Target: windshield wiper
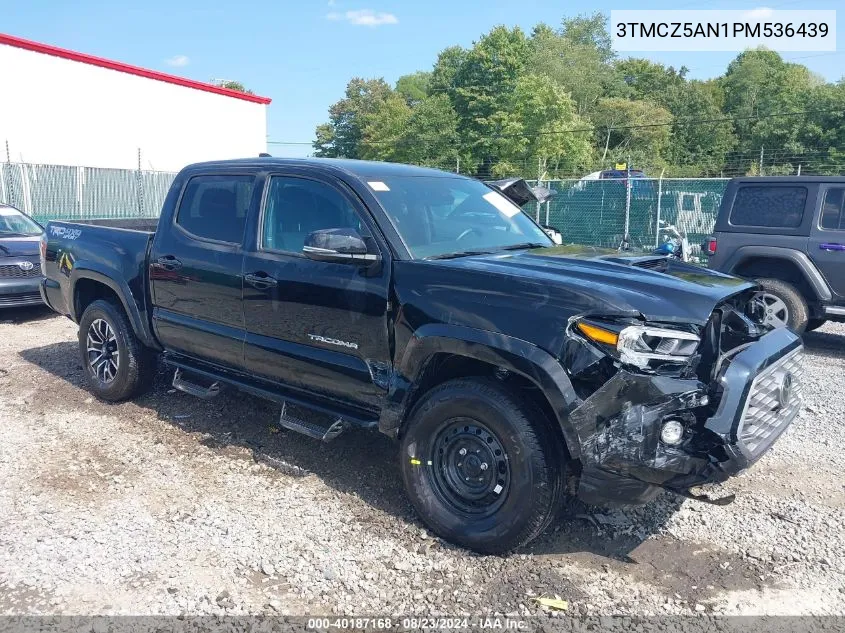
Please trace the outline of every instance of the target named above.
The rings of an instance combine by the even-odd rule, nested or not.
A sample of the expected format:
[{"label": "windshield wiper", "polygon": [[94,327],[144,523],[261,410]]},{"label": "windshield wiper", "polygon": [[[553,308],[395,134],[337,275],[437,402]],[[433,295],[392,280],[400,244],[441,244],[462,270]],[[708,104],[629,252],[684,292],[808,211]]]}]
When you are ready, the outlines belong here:
[{"label": "windshield wiper", "polygon": [[528,249],[548,247],[548,244],[541,243],[537,242],[528,242],[507,246],[502,248],[501,250],[508,251],[515,250]]},{"label": "windshield wiper", "polygon": [[429,260],[449,259],[477,255],[482,255],[491,254],[493,251],[483,251],[478,250],[474,251],[462,251],[430,256],[423,258]]}]

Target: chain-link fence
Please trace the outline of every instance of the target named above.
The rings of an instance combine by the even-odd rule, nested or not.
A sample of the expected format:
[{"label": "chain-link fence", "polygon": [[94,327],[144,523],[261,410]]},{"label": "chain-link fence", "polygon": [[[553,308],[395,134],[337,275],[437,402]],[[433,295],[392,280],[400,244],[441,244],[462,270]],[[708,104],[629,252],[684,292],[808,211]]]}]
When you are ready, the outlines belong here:
[{"label": "chain-link fence", "polygon": [[[555,192],[549,203],[527,204],[524,211],[561,231],[564,242],[618,248],[628,234],[628,246],[636,252],[654,249],[664,237],[658,230],[661,221],[673,224],[686,234],[694,250],[712,230],[727,179],[658,179],[633,178],[610,180],[579,179],[544,181],[540,183]],[[38,220],[157,217],[175,173],[16,163],[0,163],[0,201],[23,210]]]},{"label": "chain-link fence", "polygon": [[42,222],[54,219],[82,219],[154,217],[158,216],[164,199],[175,174],[167,172],[97,168],[19,163],[0,163],[0,202],[16,207]]},{"label": "chain-link fence", "polygon": [[554,226],[562,233],[564,242],[618,248],[628,234],[628,247],[635,251],[653,250],[664,237],[665,233],[658,230],[661,222],[672,224],[687,235],[694,250],[712,230],[728,179],[658,179],[633,178],[627,179],[541,181],[541,185],[552,190],[554,194],[550,200],[541,204],[529,203],[524,210],[544,224]]}]

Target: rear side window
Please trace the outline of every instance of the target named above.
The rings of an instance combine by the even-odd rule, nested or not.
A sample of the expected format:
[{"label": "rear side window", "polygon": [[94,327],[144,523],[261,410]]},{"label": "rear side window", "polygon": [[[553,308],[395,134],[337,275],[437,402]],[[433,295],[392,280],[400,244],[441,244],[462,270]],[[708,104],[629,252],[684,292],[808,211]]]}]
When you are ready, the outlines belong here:
[{"label": "rear side window", "polygon": [[730,217],[730,224],[737,226],[743,226],[777,228],[798,228],[802,222],[808,190],[804,187],[768,186],[745,186],[740,188],[736,195]]},{"label": "rear side window", "polygon": [[183,194],[175,222],[186,231],[195,236],[202,238],[238,244],[242,241],[252,190],[254,177],[250,175],[211,175],[194,177],[188,183]]},{"label": "rear side window", "polygon": [[845,188],[831,188],[826,191],[823,204],[820,224],[823,229],[834,230],[845,230],[845,215],[843,208],[845,201]]}]

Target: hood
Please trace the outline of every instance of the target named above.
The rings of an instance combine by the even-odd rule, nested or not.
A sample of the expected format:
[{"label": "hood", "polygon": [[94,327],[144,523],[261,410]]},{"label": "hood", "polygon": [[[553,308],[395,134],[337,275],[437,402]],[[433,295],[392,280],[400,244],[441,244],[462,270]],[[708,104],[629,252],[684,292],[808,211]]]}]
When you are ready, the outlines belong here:
[{"label": "hood", "polygon": [[39,253],[39,246],[40,236],[15,236],[5,237],[0,233],[0,257],[12,256],[16,257],[25,256],[37,256]]},{"label": "hood", "polygon": [[439,260],[442,265],[481,272],[512,276],[521,283],[541,284],[548,287],[551,294],[558,294],[560,298],[557,303],[573,313],[640,316],[649,321],[706,324],[717,304],[728,297],[754,287],[754,283],[694,265],[663,257],[622,257],[615,251],[586,247],[559,246],[549,248]]}]

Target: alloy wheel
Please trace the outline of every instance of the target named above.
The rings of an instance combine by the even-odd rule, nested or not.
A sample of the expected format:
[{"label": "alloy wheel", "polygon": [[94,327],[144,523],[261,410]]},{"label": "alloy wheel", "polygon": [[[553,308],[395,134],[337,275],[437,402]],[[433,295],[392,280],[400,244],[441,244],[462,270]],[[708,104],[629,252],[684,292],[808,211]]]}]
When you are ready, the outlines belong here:
[{"label": "alloy wheel", "polygon": [[98,318],[93,321],[89,327],[87,335],[87,355],[89,366],[98,380],[105,384],[111,383],[115,379],[119,366],[120,356],[115,334],[112,328],[106,320]]}]

